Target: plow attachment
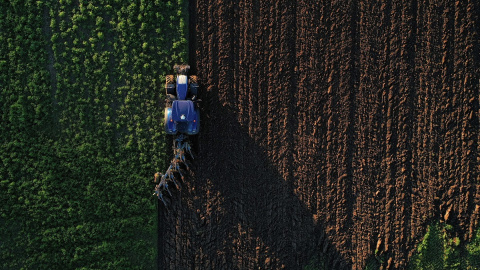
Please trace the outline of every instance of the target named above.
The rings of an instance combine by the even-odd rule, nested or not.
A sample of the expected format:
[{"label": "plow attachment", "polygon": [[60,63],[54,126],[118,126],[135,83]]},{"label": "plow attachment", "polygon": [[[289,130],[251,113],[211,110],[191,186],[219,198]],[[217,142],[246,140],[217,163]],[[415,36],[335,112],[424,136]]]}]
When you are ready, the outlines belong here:
[{"label": "plow attachment", "polygon": [[188,170],[189,170],[188,159],[189,158],[193,159],[193,156],[191,152],[191,147],[187,139],[187,136],[180,134],[174,141],[174,157],[164,175],[159,172],[155,173],[154,180],[156,184],[154,195],[158,196],[158,199],[162,201],[167,208],[170,205],[172,197],[172,188],[180,191],[182,187],[181,184],[184,180]]}]

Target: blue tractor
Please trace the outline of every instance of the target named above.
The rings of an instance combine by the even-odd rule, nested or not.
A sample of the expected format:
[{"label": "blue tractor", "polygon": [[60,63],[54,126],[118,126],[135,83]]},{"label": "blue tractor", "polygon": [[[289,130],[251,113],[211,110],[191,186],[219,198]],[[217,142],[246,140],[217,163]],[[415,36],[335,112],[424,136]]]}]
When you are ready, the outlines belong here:
[{"label": "blue tractor", "polygon": [[200,116],[197,101],[197,94],[198,88],[197,77],[194,75],[188,76],[187,74],[190,66],[186,65],[175,65],[174,68],[177,74],[176,75],[166,75],[166,83],[167,105],[165,109],[165,125],[166,133],[172,135],[180,134],[189,135],[194,135],[198,134],[200,126]]},{"label": "blue tractor", "polygon": [[189,170],[187,155],[193,158],[189,141],[189,136],[198,134],[200,127],[200,116],[198,103],[201,101],[197,98],[198,85],[197,78],[195,75],[187,76],[190,66],[186,65],[174,65],[176,75],[166,75],[166,91],[167,97],[165,111],[165,129],[167,134],[174,135],[173,147],[174,151],[174,156],[165,174],[157,172],[154,177],[154,181],[156,185],[154,194],[167,206],[171,203],[173,186],[177,191],[181,191],[181,181],[183,181]]}]

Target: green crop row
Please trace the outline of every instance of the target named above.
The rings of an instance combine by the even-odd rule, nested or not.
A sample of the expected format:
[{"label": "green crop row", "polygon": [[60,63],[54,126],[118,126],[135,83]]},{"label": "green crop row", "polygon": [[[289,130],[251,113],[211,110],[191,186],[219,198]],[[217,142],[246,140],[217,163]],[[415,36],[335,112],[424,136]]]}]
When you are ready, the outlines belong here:
[{"label": "green crop row", "polygon": [[171,73],[173,64],[187,61],[187,12],[186,1],[121,1],[117,0],[83,1],[64,0],[54,1],[13,0],[0,2],[0,159],[1,214],[0,219],[0,269],[155,269],[156,221],[155,199],[152,195],[151,179],[154,172],[164,169],[168,155],[165,148],[165,135],[163,131],[163,85],[165,74]]}]

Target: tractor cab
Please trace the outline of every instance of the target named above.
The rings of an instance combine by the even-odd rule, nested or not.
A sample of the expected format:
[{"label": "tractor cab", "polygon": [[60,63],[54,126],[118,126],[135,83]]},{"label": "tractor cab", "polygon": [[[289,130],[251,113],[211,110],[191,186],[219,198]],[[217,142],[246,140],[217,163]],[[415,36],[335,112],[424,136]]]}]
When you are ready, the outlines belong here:
[{"label": "tractor cab", "polygon": [[184,100],[187,98],[188,90],[188,80],[186,75],[179,75],[177,76],[176,85],[176,95],[178,100]]}]

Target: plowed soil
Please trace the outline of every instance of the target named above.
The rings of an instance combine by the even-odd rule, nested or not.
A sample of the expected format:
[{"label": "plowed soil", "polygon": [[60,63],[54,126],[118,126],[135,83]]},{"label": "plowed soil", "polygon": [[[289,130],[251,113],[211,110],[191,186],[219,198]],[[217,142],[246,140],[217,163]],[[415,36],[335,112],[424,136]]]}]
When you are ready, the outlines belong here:
[{"label": "plowed soil", "polygon": [[328,1],[192,0],[190,4],[190,63],[201,84],[202,114],[202,130],[195,142],[197,149],[192,171],[172,208],[161,217],[162,225],[159,267],[172,269],[302,269],[316,253],[327,259],[328,269],[363,269],[375,252],[385,257],[383,269],[404,269],[431,221],[438,220],[453,225],[458,237],[467,241],[478,226],[480,206],[479,143],[480,5],[479,1]]}]

